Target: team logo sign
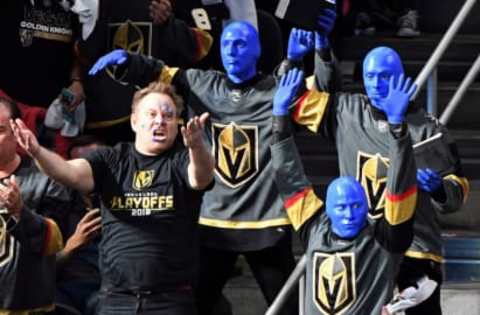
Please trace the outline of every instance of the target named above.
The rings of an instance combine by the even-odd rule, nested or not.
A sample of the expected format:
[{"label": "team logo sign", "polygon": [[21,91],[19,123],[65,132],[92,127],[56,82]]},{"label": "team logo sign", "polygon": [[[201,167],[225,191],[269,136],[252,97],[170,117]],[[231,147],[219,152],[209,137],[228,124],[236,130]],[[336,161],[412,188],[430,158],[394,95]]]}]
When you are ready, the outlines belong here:
[{"label": "team logo sign", "polygon": [[383,157],[379,154],[372,155],[359,151],[357,157],[357,180],[360,182],[364,189],[366,194],[369,208],[369,216],[374,219],[382,218],[385,206],[385,196],[387,180],[387,175],[389,164],[390,164],[389,159]]},{"label": "team logo sign", "polygon": [[227,125],[216,123],[212,123],[212,137],[213,149],[216,162],[216,167],[215,172],[225,184],[233,188],[240,186],[256,175],[258,171],[258,130],[257,126],[250,126],[238,125],[233,122]]},{"label": "team logo sign", "polygon": [[[111,45],[111,50],[118,49],[123,49],[131,53],[138,54],[151,55],[152,35],[152,27],[151,23],[141,22],[135,22],[128,20],[123,23],[113,23],[109,24],[109,42]],[[115,69],[113,66],[112,69],[108,68],[107,72],[112,78],[114,77],[112,73]]]},{"label": "team logo sign", "polygon": [[344,253],[328,254],[316,252],[313,257],[313,300],[319,311],[323,314],[327,315],[334,314],[339,315],[346,314],[349,309],[356,299],[355,274],[355,258],[353,253]]},{"label": "team logo sign", "polygon": [[133,178],[133,183],[132,187],[136,190],[143,190],[143,189],[148,187],[152,184],[155,172],[153,171],[155,170],[139,170],[141,171],[136,171]]},{"label": "team logo sign", "polygon": [[6,222],[6,220],[4,216],[0,214],[0,267],[4,266],[5,265],[13,258],[15,250],[14,245],[15,247],[15,242],[12,236],[7,233]]}]

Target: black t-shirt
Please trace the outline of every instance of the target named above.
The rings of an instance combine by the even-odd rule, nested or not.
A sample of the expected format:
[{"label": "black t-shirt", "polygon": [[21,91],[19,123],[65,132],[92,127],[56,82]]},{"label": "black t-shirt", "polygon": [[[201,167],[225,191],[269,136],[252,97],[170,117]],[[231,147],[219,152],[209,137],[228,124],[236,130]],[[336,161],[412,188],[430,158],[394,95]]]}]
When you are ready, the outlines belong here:
[{"label": "black t-shirt", "polygon": [[78,27],[77,17],[71,12],[66,11],[54,0],[51,6],[45,6],[42,1],[35,1],[33,7],[29,0],[2,0],[0,4],[0,27],[2,38],[0,57],[0,89],[4,90],[7,94],[18,101],[35,106],[48,107],[53,100],[59,95],[62,88],[69,86],[73,57],[73,45]]},{"label": "black t-shirt", "polygon": [[121,291],[130,290],[149,290],[156,292],[177,288],[180,286],[192,284],[196,269],[195,261],[197,244],[197,224],[202,193],[191,188],[188,181],[187,168],[189,162],[188,151],[184,149],[178,151],[170,150],[159,156],[145,156],[136,151],[133,144],[121,143],[112,148],[99,149],[87,157],[93,171],[95,190],[100,196],[102,201],[101,210],[103,228],[100,249],[100,266],[104,288]]}]

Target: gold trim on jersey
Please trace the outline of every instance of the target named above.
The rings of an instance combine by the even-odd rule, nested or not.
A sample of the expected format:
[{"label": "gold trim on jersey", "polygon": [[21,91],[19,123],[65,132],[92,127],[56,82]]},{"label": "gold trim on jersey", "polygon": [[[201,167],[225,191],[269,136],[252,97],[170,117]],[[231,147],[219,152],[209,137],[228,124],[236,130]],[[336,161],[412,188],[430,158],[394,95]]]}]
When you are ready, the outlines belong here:
[{"label": "gold trim on jersey", "polygon": [[444,177],[444,180],[451,180],[459,184],[462,189],[463,193],[463,203],[465,203],[468,197],[470,191],[470,187],[468,179],[464,177],[459,177],[453,174],[451,174]]},{"label": "gold trim on jersey", "polygon": [[323,201],[318,198],[312,188],[313,187],[307,187],[307,188],[297,193],[293,196],[285,201],[284,206],[286,209],[289,218],[295,230],[297,230],[320,209],[323,205]]},{"label": "gold trim on jersey", "polygon": [[196,62],[202,59],[207,55],[211,48],[213,43],[213,37],[207,32],[201,29],[197,28],[191,28],[191,29],[195,36],[197,47],[197,48],[193,61]]},{"label": "gold trim on jersey", "polygon": [[415,211],[417,199],[417,190],[416,186],[412,186],[404,192],[400,194],[392,194],[387,190],[386,196],[385,211],[385,218],[387,222],[391,225],[398,225],[405,222],[409,220],[413,217]]},{"label": "gold trim on jersey", "polygon": [[34,313],[51,312],[55,309],[55,304],[45,306],[29,310],[10,310],[0,309],[0,315],[30,315]]},{"label": "gold trim on jersey", "polygon": [[443,257],[441,256],[430,253],[421,252],[412,250],[407,250],[404,255],[411,258],[424,259],[428,259],[439,263],[443,263]]},{"label": "gold trim on jersey", "polygon": [[335,314],[338,315],[347,314],[347,312],[356,299],[356,282],[355,259],[354,253],[338,253],[330,254],[318,252],[313,252],[313,258],[312,281],[313,297],[314,303],[320,312],[325,315]]},{"label": "gold trim on jersey", "polygon": [[63,238],[59,228],[57,224],[51,219],[45,217],[45,221],[47,226],[47,229],[45,239],[43,254],[49,256],[54,254],[60,251],[63,247]]},{"label": "gold trim on jersey", "polygon": [[325,114],[329,100],[330,93],[322,92],[315,90],[307,90],[297,101],[295,105],[295,111],[293,117],[294,120],[297,124],[302,125],[309,129],[311,131],[316,133]]},{"label": "gold trim on jersey", "polygon": [[217,228],[234,229],[261,229],[280,226],[291,225],[290,219],[284,218],[280,218],[267,220],[257,221],[240,221],[224,220],[200,217],[199,222],[200,225],[208,226]]},{"label": "gold trim on jersey", "polygon": [[175,75],[179,70],[179,68],[174,67],[170,67],[166,65],[165,64],[162,68],[162,70],[158,79],[159,81],[167,84],[171,84],[172,80]]},{"label": "gold trim on jersey", "polygon": [[86,124],[86,129],[91,129],[104,128],[108,127],[129,121],[130,117],[130,115],[116,119],[94,122],[90,122]]},{"label": "gold trim on jersey", "polygon": [[0,267],[4,266],[10,261],[11,261],[15,254],[15,250],[16,242],[12,235],[7,231],[7,216],[0,215]]}]

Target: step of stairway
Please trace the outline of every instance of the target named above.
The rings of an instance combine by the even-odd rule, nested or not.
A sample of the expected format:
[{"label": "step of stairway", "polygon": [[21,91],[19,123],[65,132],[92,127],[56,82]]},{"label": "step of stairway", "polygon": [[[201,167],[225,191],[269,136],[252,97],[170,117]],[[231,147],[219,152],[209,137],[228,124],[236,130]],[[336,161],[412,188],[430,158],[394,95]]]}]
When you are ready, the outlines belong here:
[{"label": "step of stairway", "polygon": [[[417,38],[408,39],[404,39],[391,36],[384,36],[380,34],[378,36],[364,37],[347,37],[342,39],[339,44],[339,56],[341,60],[351,60],[358,61],[363,60],[366,54],[372,49],[379,46],[387,46],[391,47],[397,51],[404,61],[413,60],[421,61],[427,60],[431,55],[440,41],[442,35],[438,34],[425,34]],[[477,32],[475,35],[457,35],[442,57],[442,61],[473,62],[479,53],[480,37]]]}]

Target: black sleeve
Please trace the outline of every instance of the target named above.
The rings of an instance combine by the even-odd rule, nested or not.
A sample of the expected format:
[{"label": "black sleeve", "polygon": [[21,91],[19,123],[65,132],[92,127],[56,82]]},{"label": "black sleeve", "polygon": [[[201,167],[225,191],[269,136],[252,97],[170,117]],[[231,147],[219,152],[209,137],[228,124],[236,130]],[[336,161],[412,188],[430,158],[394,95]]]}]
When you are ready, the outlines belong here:
[{"label": "black sleeve", "polygon": [[93,176],[94,182],[94,187],[93,192],[100,193],[103,189],[103,183],[106,176],[109,176],[108,170],[114,165],[118,162],[116,151],[114,148],[107,147],[103,147],[99,149],[91,152],[85,158],[90,165],[92,169]]},{"label": "black sleeve", "polygon": [[389,140],[389,154],[390,164],[387,175],[387,187],[385,195],[385,206],[384,217],[379,220],[376,225],[375,236],[385,249],[391,252],[398,253],[402,253],[408,249],[413,239],[413,226],[417,197],[416,174],[416,168],[415,159],[413,153],[412,142],[408,131],[396,135],[388,134]]}]

